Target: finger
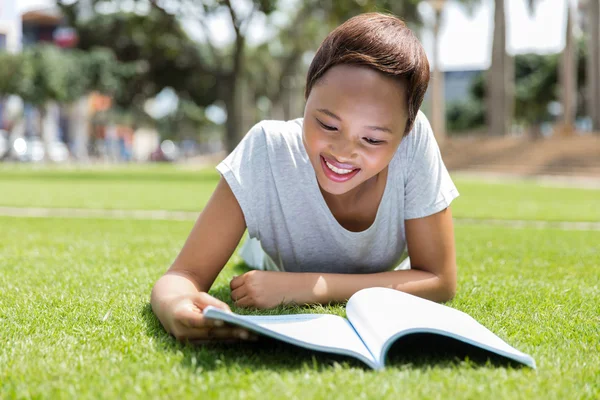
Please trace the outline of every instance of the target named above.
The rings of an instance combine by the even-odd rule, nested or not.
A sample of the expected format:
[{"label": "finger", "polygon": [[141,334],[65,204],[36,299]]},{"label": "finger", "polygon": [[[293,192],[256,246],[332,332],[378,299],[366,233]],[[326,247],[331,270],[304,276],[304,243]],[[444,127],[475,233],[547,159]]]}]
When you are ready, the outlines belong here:
[{"label": "finger", "polygon": [[205,292],[198,292],[192,297],[192,301],[202,310],[207,306],[213,306],[227,311],[231,311],[229,306],[224,302],[218,299],[217,299]]},{"label": "finger", "polygon": [[188,328],[200,328],[213,327],[221,325],[222,321],[218,324],[216,320],[207,319],[201,312],[196,311],[186,308],[182,308],[177,311],[175,317],[177,322],[184,326]]},{"label": "finger", "polygon": [[254,305],[253,301],[252,300],[249,296],[246,295],[240,298],[235,301],[235,305],[238,307],[253,307]]},{"label": "finger", "polygon": [[246,296],[247,295],[245,286],[242,286],[236,289],[231,292],[231,298],[234,302]]},{"label": "finger", "polygon": [[243,285],[244,283],[245,278],[244,275],[240,275],[242,276],[237,276],[233,278],[230,282],[230,286],[231,290],[233,290]]}]

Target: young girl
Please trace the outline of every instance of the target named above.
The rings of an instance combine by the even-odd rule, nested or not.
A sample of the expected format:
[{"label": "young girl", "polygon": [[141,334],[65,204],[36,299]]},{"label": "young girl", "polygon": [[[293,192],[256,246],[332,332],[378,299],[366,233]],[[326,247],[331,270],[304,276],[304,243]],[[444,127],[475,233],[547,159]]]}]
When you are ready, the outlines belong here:
[{"label": "young girl", "polygon": [[[248,331],[205,320],[201,311],[209,304],[229,311],[227,304],[207,294],[213,282],[238,245],[246,229],[249,233],[241,250],[242,257],[254,269],[231,280],[231,297],[236,306],[270,308],[282,303],[324,303],[345,301],[358,290],[369,287],[389,287],[435,301],[446,301],[454,296],[456,281],[455,250],[450,202],[459,195],[445,167],[427,118],[419,110],[429,82],[429,63],[420,42],[401,20],[389,15],[370,13],[352,18],[330,33],[318,50],[308,71],[305,94],[306,102],[304,117],[289,121],[262,121],[253,127],[231,154],[216,167],[222,177],[171,268],[155,283],[151,298],[153,310],[167,331],[180,340],[248,338]],[[401,263],[406,248],[410,259]]]}]

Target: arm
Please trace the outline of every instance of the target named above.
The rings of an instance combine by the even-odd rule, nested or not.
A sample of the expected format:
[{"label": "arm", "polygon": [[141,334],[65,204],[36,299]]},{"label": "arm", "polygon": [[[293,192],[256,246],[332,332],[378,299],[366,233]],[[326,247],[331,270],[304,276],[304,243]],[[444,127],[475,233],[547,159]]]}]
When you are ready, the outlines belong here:
[{"label": "arm", "polygon": [[424,298],[438,302],[448,301],[454,296],[456,289],[456,269],[454,235],[451,208],[441,211],[428,217],[406,220],[405,227],[408,252],[411,262],[411,270],[391,271],[369,274],[331,274],[309,273],[304,274],[305,296],[309,298],[309,302],[315,302],[324,303],[345,301],[360,289],[371,287],[386,287],[395,289]]},{"label": "arm", "polygon": [[225,180],[221,177],[220,181],[206,206],[200,214],[182,249],[170,268],[154,285],[151,295],[151,304],[153,310],[167,331],[181,339],[198,338],[205,338],[205,328],[209,326],[202,316],[202,310],[207,304],[229,310],[228,305],[210,296],[206,293],[236,248],[246,228],[244,217],[239,205]]}]

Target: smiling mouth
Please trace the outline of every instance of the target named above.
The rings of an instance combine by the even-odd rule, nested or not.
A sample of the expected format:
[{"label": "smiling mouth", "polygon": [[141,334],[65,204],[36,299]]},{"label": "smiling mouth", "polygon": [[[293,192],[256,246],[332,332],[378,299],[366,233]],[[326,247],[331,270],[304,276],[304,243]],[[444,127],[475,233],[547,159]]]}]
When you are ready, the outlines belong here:
[{"label": "smiling mouth", "polygon": [[355,170],[357,169],[341,169],[336,167],[329,163],[330,162],[325,161],[326,166],[333,172],[339,175],[345,175],[349,174]]},{"label": "smiling mouth", "polygon": [[320,160],[323,171],[326,177],[335,182],[340,183],[350,180],[360,172],[360,168],[348,169],[340,169],[329,163],[326,159],[321,156]]},{"label": "smiling mouth", "polygon": [[331,159],[325,158],[324,156],[320,156],[323,160],[330,168],[336,172],[341,173],[348,173],[361,168],[359,168],[354,166],[350,164],[346,164],[340,163]]}]

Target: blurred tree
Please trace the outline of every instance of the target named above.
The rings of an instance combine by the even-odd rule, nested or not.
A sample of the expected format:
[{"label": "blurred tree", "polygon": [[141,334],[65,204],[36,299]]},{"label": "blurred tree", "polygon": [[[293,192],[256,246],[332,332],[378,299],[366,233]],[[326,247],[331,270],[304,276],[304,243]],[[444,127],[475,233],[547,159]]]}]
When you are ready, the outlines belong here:
[{"label": "blurred tree", "polygon": [[[506,9],[505,0],[494,0],[494,21],[492,47],[491,65],[488,71],[486,80],[488,97],[486,99],[486,119],[488,126],[488,134],[494,136],[501,136],[507,134],[510,130],[514,116],[515,106],[514,93],[515,89],[514,70],[514,58],[508,55],[506,48]],[[476,3],[481,3],[482,0],[460,0],[471,10]],[[533,13],[538,0],[525,0],[531,13]]]},{"label": "blurred tree", "polygon": [[452,102],[448,104],[446,114],[448,130],[453,133],[460,134],[467,133],[485,127],[485,109],[483,99],[475,99],[471,97],[459,102]]},{"label": "blurred tree", "polygon": [[48,111],[49,105],[54,102],[65,104],[72,103],[91,91],[97,91],[112,95],[118,95],[121,87],[121,82],[126,81],[135,73],[135,65],[118,63],[111,51],[96,49],[88,52],[73,50],[64,50],[52,45],[40,45],[27,48],[21,53],[15,54],[0,54],[0,95],[13,94],[22,98],[25,102],[33,105],[38,109],[40,118],[39,124],[41,136],[46,143],[50,139],[44,127],[43,121]]},{"label": "blurred tree", "polygon": [[199,130],[207,125],[214,125],[211,121],[207,119],[204,113],[204,109],[199,107],[192,101],[185,99],[180,99],[178,106],[175,112],[169,114],[161,118],[156,121],[156,126],[160,134],[162,139],[179,140],[195,138]]},{"label": "blurred tree", "polygon": [[[145,66],[128,85],[127,95],[118,100],[123,105],[139,103],[157,94],[165,87],[171,87],[180,95],[193,101],[201,108],[221,100],[224,104],[228,115],[226,126],[226,142],[229,151],[239,140],[239,107],[236,101],[242,70],[247,31],[251,20],[258,11],[269,15],[274,9],[274,0],[256,0],[251,2],[252,10],[244,14],[235,9],[229,0],[211,1],[171,0],[150,0],[148,11],[143,13],[129,13],[117,12],[110,14],[95,13],[91,18],[82,19],[80,11],[85,4],[80,0],[74,2],[59,0],[59,4],[80,36],[80,47],[84,49],[99,45],[111,48],[120,60],[142,60]],[[235,35],[234,44],[223,49],[216,46],[208,32],[208,21],[224,11],[228,12]],[[180,18],[194,19],[205,33],[206,41],[200,46],[191,40],[180,24]],[[87,0],[95,7],[108,4],[119,10],[124,2],[120,0]],[[147,0],[135,2],[148,4]]]},{"label": "blurred tree", "polygon": [[[528,126],[535,135],[539,134],[540,123],[556,118],[549,111],[549,105],[553,102],[557,102],[563,89],[559,81],[559,65],[561,58],[561,54],[542,55],[536,54],[524,54],[515,56],[515,78],[516,82],[515,111],[515,121],[520,124]],[[484,73],[474,80],[470,89],[470,97],[463,102],[451,104],[447,116],[449,120],[449,126],[452,131],[471,130],[479,128],[485,119],[485,110],[483,106],[488,90]],[[578,43],[579,50],[575,52],[577,56],[577,76],[575,80],[578,84],[576,104],[581,105],[585,100],[585,75],[587,55],[585,45],[582,41]],[[577,116],[583,116],[583,108],[579,106],[574,108],[578,111]]]},{"label": "blurred tree", "polygon": [[413,29],[418,30],[423,23],[417,8],[420,0],[395,1],[385,1],[371,0],[369,1],[305,1],[290,17],[290,22],[283,27],[276,36],[264,43],[248,50],[247,74],[250,90],[256,103],[261,104],[267,103],[269,117],[288,119],[300,116],[300,107],[291,104],[293,99],[295,103],[303,103],[303,87],[309,59],[327,34],[344,21],[360,13],[377,11],[391,13],[400,17]]},{"label": "blurred tree", "polygon": [[[79,38],[78,48],[85,50],[100,46],[110,48],[115,54],[118,60],[126,62],[135,62],[138,67],[135,75],[125,82],[119,96],[115,99],[118,105],[124,108],[134,106],[140,108],[144,101],[157,94],[166,87],[171,87],[183,96],[189,96],[200,106],[210,105],[218,98],[216,79],[222,78],[206,62],[201,51],[182,29],[177,19],[155,3],[146,14],[117,12],[105,14],[96,14],[84,19],[79,18],[78,9],[81,5],[79,1],[67,3],[59,0],[59,4],[71,24],[76,28]],[[121,3],[117,0],[112,2],[94,1],[94,3]]]},{"label": "blurred tree", "polygon": [[573,1],[569,0],[565,0],[566,12],[565,46],[562,54],[559,68],[560,70],[560,76],[561,88],[560,93],[562,108],[562,120],[559,125],[558,132],[563,135],[570,135],[574,133],[575,129],[575,119],[577,112],[577,44],[575,40],[575,11]]},{"label": "blurred tree", "polygon": [[[303,54],[317,45],[331,29],[350,17],[366,11],[388,11],[401,16],[412,24],[421,24],[417,8],[418,0],[354,0],[341,2],[332,0],[304,0],[295,8],[289,24],[280,28],[271,40],[253,51],[250,59],[246,59],[248,28],[259,14],[268,19],[276,10],[277,0],[248,0],[245,4],[249,7],[240,7],[228,0],[138,0],[134,3],[149,6],[147,11],[136,13],[95,14],[89,18],[82,19],[80,10],[87,4],[97,7],[111,5],[117,10],[126,2],[119,0],[59,0],[59,4],[80,35],[80,48],[88,48],[94,45],[102,45],[112,48],[120,60],[145,60],[146,70],[128,83],[130,96],[124,98],[125,102],[132,101],[135,97],[146,98],[159,92],[163,87],[168,86],[192,100],[200,107],[221,101],[227,113],[225,142],[227,151],[231,151],[237,144],[246,128],[241,123],[242,108],[250,106],[242,102],[241,87],[246,76],[253,98],[264,96],[278,103],[286,82],[294,74]],[[227,15],[233,37],[232,44],[221,46],[216,44],[209,28],[209,21],[219,16]],[[198,45],[192,43],[181,27],[180,20],[194,21],[205,39]],[[277,47],[281,48],[279,52],[272,50]]]},{"label": "blurred tree", "polygon": [[509,132],[512,125],[513,115],[514,78],[511,77],[513,70],[509,64],[512,60],[506,50],[506,25],[505,0],[494,0],[494,21],[491,65],[487,79],[488,93],[486,108],[487,112],[488,131],[491,136],[502,136]]},{"label": "blurred tree", "polygon": [[588,45],[588,59],[587,74],[588,90],[587,111],[592,120],[592,129],[600,134],[600,0],[587,0],[583,2],[583,8],[587,17],[586,20],[586,26]]},{"label": "blurred tree", "polygon": [[0,96],[12,94],[27,90],[27,86],[31,85],[31,82],[25,79],[28,73],[27,69],[29,66],[26,62],[26,60],[22,53],[16,53],[0,52]]}]

